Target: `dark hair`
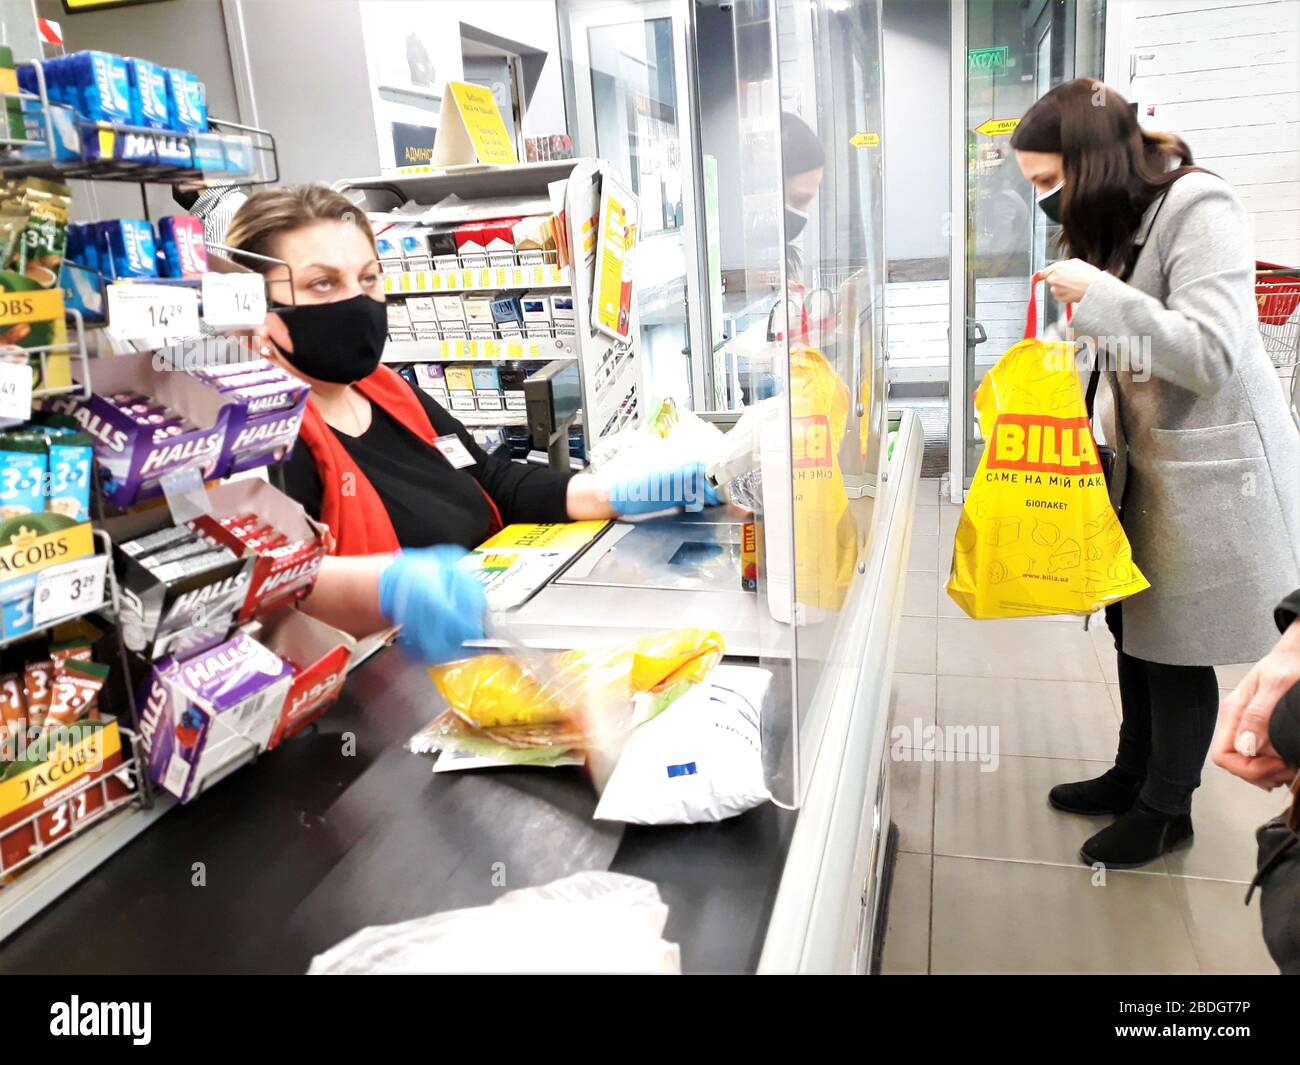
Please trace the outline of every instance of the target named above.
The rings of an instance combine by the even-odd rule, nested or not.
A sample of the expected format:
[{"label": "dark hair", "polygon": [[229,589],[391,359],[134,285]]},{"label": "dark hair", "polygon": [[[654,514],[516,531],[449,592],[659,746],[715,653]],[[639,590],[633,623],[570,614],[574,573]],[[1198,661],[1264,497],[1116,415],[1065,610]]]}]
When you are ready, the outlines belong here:
[{"label": "dark hair", "polygon": [[1026,112],[1011,137],[1012,149],[1062,154],[1065,183],[1061,199],[1062,243],[1069,253],[1104,270],[1119,271],[1128,262],[1135,234],[1147,207],[1183,174],[1199,170],[1185,141],[1173,134],[1142,131],[1127,100],[1099,81],[1078,78],[1051,89]]},{"label": "dark hair", "polygon": [[801,174],[822,168],[825,164],[825,153],[819,137],[798,115],[784,111],[781,115],[781,146],[785,180]]}]

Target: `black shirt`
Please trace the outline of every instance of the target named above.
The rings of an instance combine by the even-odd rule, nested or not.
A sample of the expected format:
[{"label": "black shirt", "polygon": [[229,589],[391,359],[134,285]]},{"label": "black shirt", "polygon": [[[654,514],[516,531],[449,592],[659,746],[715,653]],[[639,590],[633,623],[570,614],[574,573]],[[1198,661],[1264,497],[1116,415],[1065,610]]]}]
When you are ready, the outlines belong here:
[{"label": "black shirt", "polygon": [[[566,497],[569,475],[486,455],[463,425],[422,390],[412,388],[428,415],[437,436],[457,435],[476,462],[458,470],[438,451],[415,435],[373,401],[371,424],[365,432],[356,438],[334,430],[337,436],[384,503],[399,544],[408,548],[453,543],[471,549],[486,540],[493,514],[480,486],[497,506],[503,522],[568,522]],[[323,494],[320,476],[310,451],[300,444],[284,464],[286,492],[319,521]]]}]

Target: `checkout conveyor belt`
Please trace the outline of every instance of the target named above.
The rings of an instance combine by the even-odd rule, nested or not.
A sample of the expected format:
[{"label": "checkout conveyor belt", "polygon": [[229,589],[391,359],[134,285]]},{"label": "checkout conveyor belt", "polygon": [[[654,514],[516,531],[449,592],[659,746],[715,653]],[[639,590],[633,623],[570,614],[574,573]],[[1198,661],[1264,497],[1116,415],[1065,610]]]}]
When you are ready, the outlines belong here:
[{"label": "checkout conveyor belt", "polygon": [[[683,970],[698,972],[755,970],[796,815],[770,804],[721,824],[650,828],[592,821],[597,796],[580,769],[500,770],[434,775],[429,759],[406,752],[402,744],[431,719],[437,705],[426,673],[390,648],[355,671],[336,706],[310,731],[253,763],[190,805],[176,808],[0,946],[0,973],[303,973],[312,958],[363,927],[394,923],[444,910],[489,904],[508,889],[537,885],[585,869],[609,869],[653,880],[670,909],[665,937],[681,945]],[[356,754],[344,755],[347,736],[355,736]],[[193,886],[200,862],[205,886]]]},{"label": "checkout conveyor belt", "polygon": [[[390,924],[442,911],[491,903],[506,890],[542,884],[581,870],[607,869],[654,881],[670,911],[664,938],[679,944],[685,972],[862,972],[879,952],[888,883],[889,771],[886,742],[892,669],[922,446],[915,418],[902,412],[898,445],[878,498],[876,531],[862,557],[812,702],[797,731],[804,803],[798,813],[770,804],[718,824],[648,827],[594,822],[595,791],[580,769],[502,769],[433,774],[429,759],[408,753],[403,744],[438,713],[440,702],[423,670],[389,648],[354,670],[337,704],[312,729],[247,766],[190,804],[175,807],[0,944],[0,973],[302,973],[315,956],[366,926]],[[685,618],[724,631],[730,653],[747,658],[746,639],[771,632],[752,594],[558,583],[545,589],[520,612],[542,646],[576,646],[602,629],[673,627]],[[700,529],[686,529],[683,542],[699,545],[710,538]],[[780,670],[779,655],[763,664]]]}]

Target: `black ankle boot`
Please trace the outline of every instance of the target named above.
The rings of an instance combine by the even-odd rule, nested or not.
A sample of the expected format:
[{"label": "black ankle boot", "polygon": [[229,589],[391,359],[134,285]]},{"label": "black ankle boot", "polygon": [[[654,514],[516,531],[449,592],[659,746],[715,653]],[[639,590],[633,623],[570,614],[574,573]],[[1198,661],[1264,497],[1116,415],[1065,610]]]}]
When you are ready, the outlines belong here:
[{"label": "black ankle boot", "polygon": [[1116,815],[1126,813],[1135,803],[1143,781],[1113,767],[1100,777],[1085,781],[1061,784],[1054,787],[1049,791],[1049,802],[1052,807],[1066,812],[1087,815]]},{"label": "black ankle boot", "polygon": [[1191,842],[1193,833],[1190,815],[1167,815],[1138,800],[1131,810],[1119,817],[1114,823],[1085,842],[1080,852],[1081,859],[1088,865],[1100,864],[1112,869],[1136,868],[1147,864],[1179,846]]}]

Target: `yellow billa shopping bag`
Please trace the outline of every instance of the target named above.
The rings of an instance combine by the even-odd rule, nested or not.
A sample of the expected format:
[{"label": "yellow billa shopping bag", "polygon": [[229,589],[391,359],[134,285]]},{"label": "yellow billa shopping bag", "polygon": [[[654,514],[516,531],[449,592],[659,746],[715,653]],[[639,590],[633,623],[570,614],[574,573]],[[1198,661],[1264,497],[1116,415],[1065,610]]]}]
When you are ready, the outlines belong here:
[{"label": "yellow billa shopping bag", "polygon": [[856,548],[856,527],[851,514],[838,457],[847,422],[850,391],[820,351],[807,347],[790,348],[790,388],[795,556],[795,590],[798,603],[820,608],[839,609],[851,580]]},{"label": "yellow billa shopping bag", "polygon": [[1072,343],[1042,341],[1036,338],[1036,308],[1032,288],[1025,339],[1010,348],[982,380],[975,398],[985,450],[968,493],[956,534],[948,594],[971,618],[982,619],[1061,614],[1087,614],[1108,603],[1131,596],[1150,586],[1133,561],[1128,540],[1112,507],[1087,416]]}]

